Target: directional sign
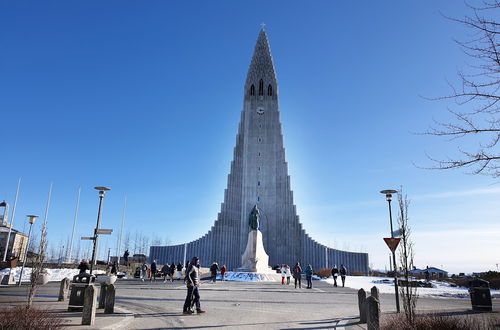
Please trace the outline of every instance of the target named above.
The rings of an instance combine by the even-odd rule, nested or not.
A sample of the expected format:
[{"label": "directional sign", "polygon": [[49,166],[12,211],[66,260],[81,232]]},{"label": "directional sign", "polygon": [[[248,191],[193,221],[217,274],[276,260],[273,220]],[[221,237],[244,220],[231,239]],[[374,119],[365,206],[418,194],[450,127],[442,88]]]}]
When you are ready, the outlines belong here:
[{"label": "directional sign", "polygon": [[94,240],[94,237],[81,237],[81,240]]},{"label": "directional sign", "polygon": [[383,238],[390,250],[393,252],[395,251],[401,239],[402,238]]},{"label": "directional sign", "polygon": [[96,234],[101,235],[111,235],[111,234],[113,230],[111,229],[97,229]]}]

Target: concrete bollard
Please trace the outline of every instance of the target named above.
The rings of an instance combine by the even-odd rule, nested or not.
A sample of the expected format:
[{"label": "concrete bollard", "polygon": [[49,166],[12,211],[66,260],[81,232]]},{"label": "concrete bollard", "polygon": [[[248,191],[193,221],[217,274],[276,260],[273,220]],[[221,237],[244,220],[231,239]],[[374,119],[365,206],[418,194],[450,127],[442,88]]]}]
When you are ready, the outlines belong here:
[{"label": "concrete bollard", "polygon": [[366,317],[366,292],[362,288],[358,290],[358,299],[359,313],[360,323],[365,323],[367,322]]},{"label": "concrete bollard", "polygon": [[106,293],[109,285],[105,283],[101,283],[100,295],[99,300],[98,309],[104,309],[105,307]]},{"label": "concrete bollard", "polygon": [[371,296],[366,299],[366,306],[367,304],[366,312],[367,318],[366,316],[367,322],[367,330],[379,330],[380,328],[380,305],[379,300],[372,296]]},{"label": "concrete bollard", "polygon": [[371,296],[372,296],[378,300],[379,300],[379,289],[375,286],[374,285],[371,289]]},{"label": "concrete bollard", "polygon": [[69,287],[70,283],[70,279],[66,277],[67,278],[62,279],[61,281],[59,293],[58,301],[66,301],[66,299],[68,295]]},{"label": "concrete bollard", "polygon": [[106,291],[105,306],[104,313],[107,314],[112,314],[114,313],[115,295],[115,287],[113,284],[109,284],[111,285],[108,285]]},{"label": "concrete bollard", "polygon": [[97,300],[96,288],[92,285],[90,285],[85,288],[84,299],[82,318],[82,325],[95,325],[95,319]]}]

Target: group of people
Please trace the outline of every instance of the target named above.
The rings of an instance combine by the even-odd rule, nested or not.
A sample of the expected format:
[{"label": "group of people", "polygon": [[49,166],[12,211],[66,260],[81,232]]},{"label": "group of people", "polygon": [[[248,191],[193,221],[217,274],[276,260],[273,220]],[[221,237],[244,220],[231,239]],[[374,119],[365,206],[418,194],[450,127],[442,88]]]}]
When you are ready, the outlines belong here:
[{"label": "group of people", "polygon": [[[302,272],[304,272],[306,278],[307,284],[307,289],[312,289],[312,283],[313,269],[311,264],[307,264],[306,268],[303,270],[299,262],[297,262],[293,268],[294,269],[290,269],[289,265],[285,264],[281,265],[279,268],[281,275],[281,284],[285,286],[285,279],[288,286],[290,283],[290,278],[293,276],[295,284],[295,288],[302,288],[301,283],[302,276]],[[342,287],[346,286],[345,285],[345,281],[347,273],[346,267],[342,264],[339,269],[335,264],[331,269],[331,273],[334,280],[334,286],[337,287],[337,277],[340,276],[342,281]]]},{"label": "group of people", "polygon": [[337,287],[337,277],[340,275],[342,283],[342,287],[345,287],[345,281],[347,273],[347,269],[346,268],[342,263],[339,270],[335,264],[332,268],[331,271],[332,276],[334,280],[334,286]]},{"label": "group of people", "polygon": [[313,268],[309,263],[304,270],[302,268],[299,261],[297,262],[291,271],[289,264],[285,264],[281,266],[280,271],[282,279],[281,283],[285,286],[285,278],[288,286],[290,283],[290,279],[293,275],[294,280],[295,288],[302,288],[301,282],[302,278],[302,272],[304,272],[306,276],[307,284],[307,289],[312,289],[312,282]]},{"label": "group of people", "polygon": [[210,268],[211,278],[211,280],[215,283],[216,281],[217,273],[220,269],[221,279],[223,282],[225,279],[225,275],[227,271],[227,269],[225,265],[219,268],[218,263],[214,261]]},{"label": "group of people", "polygon": [[140,268],[140,277],[143,282],[148,278],[152,281],[156,281],[157,276],[164,279],[164,283],[167,282],[167,275],[172,283],[173,281],[177,270],[177,280],[181,280],[182,276],[183,265],[180,262],[176,265],[173,261],[170,265],[168,264],[163,265],[160,271],[158,271],[158,267],[154,259],[149,267],[145,261]]}]

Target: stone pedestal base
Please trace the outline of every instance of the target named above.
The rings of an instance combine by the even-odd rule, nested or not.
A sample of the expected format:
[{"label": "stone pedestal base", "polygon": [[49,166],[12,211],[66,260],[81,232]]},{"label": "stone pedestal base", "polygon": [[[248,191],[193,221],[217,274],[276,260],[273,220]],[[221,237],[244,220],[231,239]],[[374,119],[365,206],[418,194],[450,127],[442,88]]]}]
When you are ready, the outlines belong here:
[{"label": "stone pedestal base", "polygon": [[269,258],[264,249],[262,238],[262,233],[258,230],[252,230],[249,232],[247,244],[244,254],[242,256],[242,267],[237,269],[236,271],[243,272],[270,273],[273,273],[268,264]]}]

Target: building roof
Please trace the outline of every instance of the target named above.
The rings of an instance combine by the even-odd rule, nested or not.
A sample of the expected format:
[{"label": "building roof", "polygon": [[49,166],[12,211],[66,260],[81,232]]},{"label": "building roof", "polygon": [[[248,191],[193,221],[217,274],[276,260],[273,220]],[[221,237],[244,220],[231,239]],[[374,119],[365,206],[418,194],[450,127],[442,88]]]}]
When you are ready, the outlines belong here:
[{"label": "building roof", "polygon": [[[0,226],[0,233],[8,233],[10,228],[6,226]],[[12,228],[11,235],[14,234],[18,234],[22,235],[27,236],[27,235],[17,230]]]}]

